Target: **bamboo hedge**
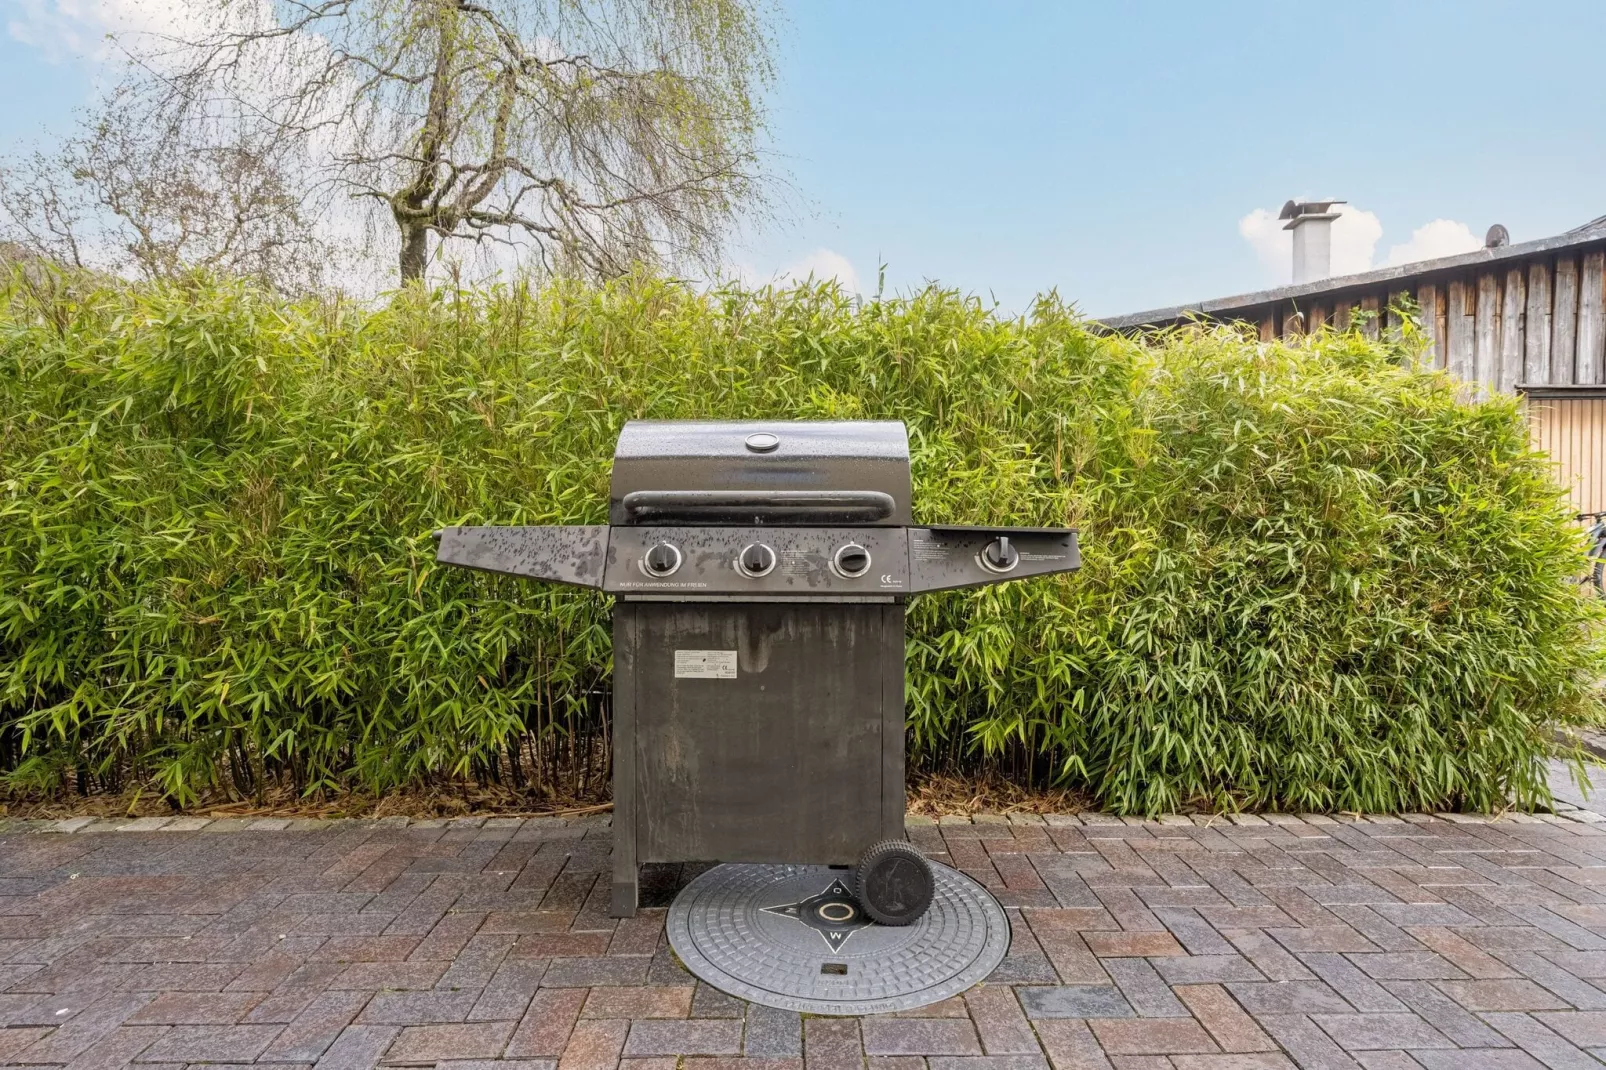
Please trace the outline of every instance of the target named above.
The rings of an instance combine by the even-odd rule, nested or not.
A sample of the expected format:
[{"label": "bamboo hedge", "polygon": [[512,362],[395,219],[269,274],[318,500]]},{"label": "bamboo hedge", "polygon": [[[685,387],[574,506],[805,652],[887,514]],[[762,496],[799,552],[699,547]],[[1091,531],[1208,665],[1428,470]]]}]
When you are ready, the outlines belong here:
[{"label": "bamboo hedge", "polygon": [[30,274],[0,286],[0,771],[15,794],[150,790],[181,804],[290,786],[304,794],[490,780],[538,798],[606,790],[610,611],[604,597],[435,567],[429,531],[445,524],[603,523],[611,446],[626,418],[898,418],[910,425],[919,521],[1077,525],[1086,565],[1076,576],[923,598],[912,607],[907,673],[911,766],[1076,788],[1119,813],[1180,807],[1379,811],[1543,805],[1551,732],[1600,719],[1603,611],[1579,591],[1583,546],[1511,399],[1480,400],[1420,364],[1415,332],[1373,342],[1354,332],[1270,344],[1230,329],[1191,328],[1136,341],[1100,335],[1053,296],[1012,320],[946,289],[860,302],[829,286],[700,293],[666,280],[403,294],[376,308],[333,299],[289,301],[225,280],[142,287]]}]

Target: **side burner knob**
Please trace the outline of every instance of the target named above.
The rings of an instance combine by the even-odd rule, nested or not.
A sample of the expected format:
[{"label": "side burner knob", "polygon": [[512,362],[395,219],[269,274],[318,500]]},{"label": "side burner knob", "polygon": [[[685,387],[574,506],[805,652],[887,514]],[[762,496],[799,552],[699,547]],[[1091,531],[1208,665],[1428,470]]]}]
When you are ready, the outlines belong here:
[{"label": "side burner knob", "polygon": [[1007,536],[1000,536],[987,544],[980,556],[981,563],[991,571],[1003,573],[1013,570],[1019,562],[1019,554]]},{"label": "side burner knob", "polygon": [[754,543],[745,547],[738,556],[738,569],[747,576],[756,578],[766,575],[776,566],[776,553],[764,543]]},{"label": "side burner knob", "polygon": [[677,547],[668,543],[657,543],[648,550],[643,560],[645,570],[651,575],[659,577],[667,577],[679,569],[683,557]]}]

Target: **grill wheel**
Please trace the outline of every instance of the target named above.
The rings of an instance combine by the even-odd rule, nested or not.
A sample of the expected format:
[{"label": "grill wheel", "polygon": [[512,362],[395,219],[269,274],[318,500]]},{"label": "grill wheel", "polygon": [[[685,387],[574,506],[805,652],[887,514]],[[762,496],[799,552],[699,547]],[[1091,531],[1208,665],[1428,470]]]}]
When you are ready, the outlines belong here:
[{"label": "grill wheel", "polygon": [[929,863],[919,851],[906,841],[888,840],[873,845],[863,853],[854,871],[856,893],[861,906],[874,921],[886,926],[908,926],[922,917],[930,906],[934,892],[934,879]]}]

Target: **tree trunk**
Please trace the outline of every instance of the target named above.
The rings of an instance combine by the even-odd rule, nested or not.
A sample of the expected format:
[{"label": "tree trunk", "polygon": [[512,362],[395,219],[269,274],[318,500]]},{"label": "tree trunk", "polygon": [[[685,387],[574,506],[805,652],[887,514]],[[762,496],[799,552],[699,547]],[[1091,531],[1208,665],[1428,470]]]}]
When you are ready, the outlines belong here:
[{"label": "tree trunk", "polygon": [[428,228],[421,226],[401,224],[400,272],[402,284],[423,280],[428,258]]}]

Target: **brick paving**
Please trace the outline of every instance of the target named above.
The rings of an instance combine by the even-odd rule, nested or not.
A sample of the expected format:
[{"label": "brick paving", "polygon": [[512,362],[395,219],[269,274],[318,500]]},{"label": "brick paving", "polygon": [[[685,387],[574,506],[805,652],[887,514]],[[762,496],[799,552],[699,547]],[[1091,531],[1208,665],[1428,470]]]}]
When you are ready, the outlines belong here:
[{"label": "brick paving", "polygon": [[663,938],[664,907],[697,867],[661,867],[646,875],[647,909],[622,923],[606,917],[607,818],[461,821],[88,820],[0,825],[0,1066],[94,1069],[431,1067],[484,1070],[1262,1070],[1279,1067],[1462,1070],[1606,1066],[1606,818],[1583,809],[1561,815],[1169,818],[1154,822],[1090,815],[911,822],[910,837],[935,860],[955,865],[993,891],[1011,916],[1012,948],[994,977],[966,994],[905,1014],[839,1020],[749,1005],[700,984],[677,965]]}]

